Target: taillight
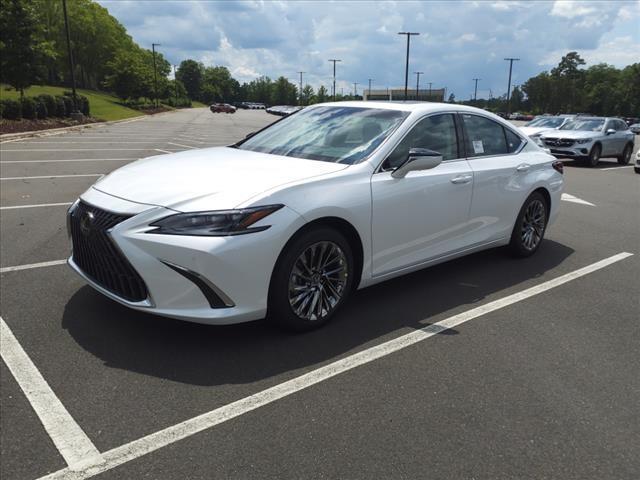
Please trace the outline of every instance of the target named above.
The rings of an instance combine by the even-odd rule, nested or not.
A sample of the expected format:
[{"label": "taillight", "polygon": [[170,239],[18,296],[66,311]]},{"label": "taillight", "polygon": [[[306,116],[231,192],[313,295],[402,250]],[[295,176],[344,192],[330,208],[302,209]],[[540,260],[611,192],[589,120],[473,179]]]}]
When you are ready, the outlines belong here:
[{"label": "taillight", "polygon": [[554,161],[552,164],[552,166],[555,170],[561,174],[563,174],[564,168],[563,163],[560,161]]}]

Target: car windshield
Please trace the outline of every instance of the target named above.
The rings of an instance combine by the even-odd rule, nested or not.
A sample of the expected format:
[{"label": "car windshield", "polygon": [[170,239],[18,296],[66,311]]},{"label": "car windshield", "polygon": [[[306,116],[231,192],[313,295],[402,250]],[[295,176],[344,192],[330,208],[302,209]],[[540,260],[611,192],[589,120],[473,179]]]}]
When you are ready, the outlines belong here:
[{"label": "car windshield", "polygon": [[561,130],[569,130],[592,131],[594,132],[602,130],[604,123],[604,119],[580,119],[571,121],[561,127]]},{"label": "car windshield", "polygon": [[355,164],[365,159],[397,128],[408,115],[408,112],[394,110],[339,106],[320,106],[305,109],[282,120],[242,142],[238,147],[240,149],[299,158],[349,164]]},{"label": "car windshield", "polygon": [[544,127],[555,128],[561,126],[565,118],[558,117],[546,118],[538,118],[526,124],[525,126],[530,127]]}]

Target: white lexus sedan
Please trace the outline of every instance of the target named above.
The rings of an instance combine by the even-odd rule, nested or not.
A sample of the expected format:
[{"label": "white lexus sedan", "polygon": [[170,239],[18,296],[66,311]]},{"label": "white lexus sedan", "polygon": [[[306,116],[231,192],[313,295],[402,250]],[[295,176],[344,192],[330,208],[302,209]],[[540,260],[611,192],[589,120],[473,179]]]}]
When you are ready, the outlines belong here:
[{"label": "white lexus sedan", "polygon": [[456,105],[432,103],[342,102],[315,105],[285,118],[231,146],[194,150],[142,159],[117,170],[97,182],[74,203],[68,213],[68,227],[74,247],[68,264],[96,290],[133,309],[201,323],[226,324],[266,317],[293,330],[306,330],[325,324],[355,290],[441,262],[487,248],[508,245],[516,256],[526,257],[537,252],[549,223],[557,217],[563,185],[562,165],[507,122],[483,110]]}]

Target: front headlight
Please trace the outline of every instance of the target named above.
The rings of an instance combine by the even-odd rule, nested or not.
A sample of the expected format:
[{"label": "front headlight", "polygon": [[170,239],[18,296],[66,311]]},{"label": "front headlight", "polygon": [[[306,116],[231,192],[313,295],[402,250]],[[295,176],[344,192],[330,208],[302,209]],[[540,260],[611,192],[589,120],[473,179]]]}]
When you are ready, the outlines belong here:
[{"label": "front headlight", "polygon": [[589,143],[593,141],[593,139],[589,138],[585,139],[580,139],[575,142],[579,144],[584,144]]},{"label": "front headlight", "polygon": [[168,216],[149,225],[157,228],[146,233],[201,236],[225,236],[245,234],[266,230],[270,225],[255,227],[251,226],[284,206],[279,204],[234,210],[182,213]]}]

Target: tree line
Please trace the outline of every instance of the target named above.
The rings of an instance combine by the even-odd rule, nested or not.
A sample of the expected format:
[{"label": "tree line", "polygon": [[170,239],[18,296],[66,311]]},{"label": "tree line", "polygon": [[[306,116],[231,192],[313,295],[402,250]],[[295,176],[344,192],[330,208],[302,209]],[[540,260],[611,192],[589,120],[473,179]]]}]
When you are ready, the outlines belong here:
[{"label": "tree line", "polygon": [[[605,63],[600,63],[584,68],[579,68],[587,64],[578,52],[572,51],[563,56],[558,65],[549,71],[544,71],[513,88],[510,97],[510,110],[536,114],[549,113],[585,113],[604,116],[640,117],[640,63],[635,63],[620,69]],[[506,95],[497,98],[463,102],[481,107],[495,112],[506,111]]]}]

